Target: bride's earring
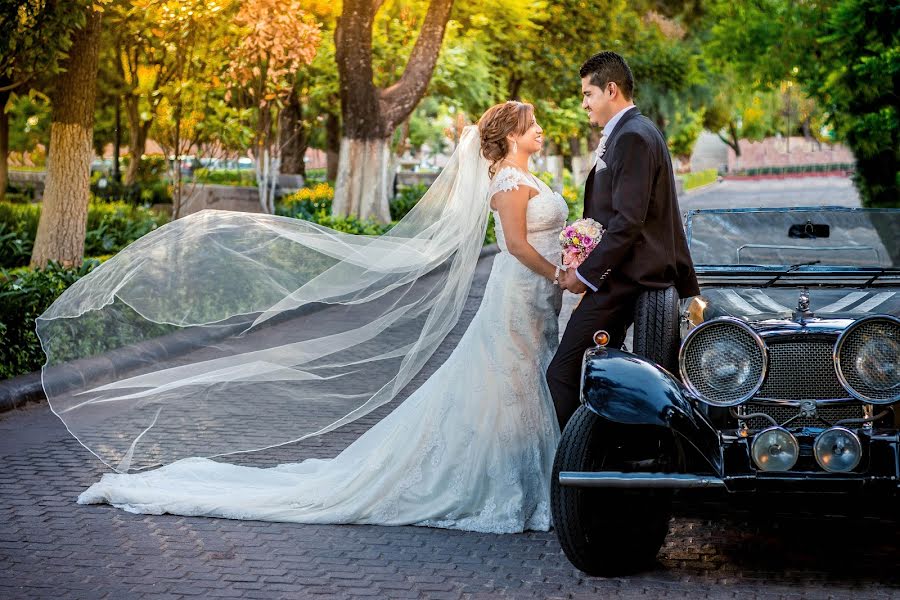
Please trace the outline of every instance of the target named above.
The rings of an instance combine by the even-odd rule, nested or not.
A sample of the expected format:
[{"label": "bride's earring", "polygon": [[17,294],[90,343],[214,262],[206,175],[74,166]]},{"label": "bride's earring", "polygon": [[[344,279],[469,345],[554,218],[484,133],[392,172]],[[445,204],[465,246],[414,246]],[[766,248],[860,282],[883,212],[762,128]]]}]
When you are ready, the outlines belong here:
[{"label": "bride's earring", "polygon": [[517,141],[514,140],[513,143],[513,147],[512,152],[513,154],[517,154]]}]

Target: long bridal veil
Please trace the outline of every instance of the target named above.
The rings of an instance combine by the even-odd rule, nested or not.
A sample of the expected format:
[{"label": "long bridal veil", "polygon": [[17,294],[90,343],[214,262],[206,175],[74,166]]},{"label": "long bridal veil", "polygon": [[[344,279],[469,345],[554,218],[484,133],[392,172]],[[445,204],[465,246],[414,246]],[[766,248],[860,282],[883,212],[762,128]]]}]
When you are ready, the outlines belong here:
[{"label": "long bridal veil", "polygon": [[383,237],[348,235],[302,220],[275,216],[207,210],[172,222],[139,239],[66,290],[37,321],[37,332],[47,357],[41,376],[52,410],[79,441],[105,463],[119,472],[144,469],[191,456],[216,456],[267,448],[321,434],[354,420],[391,400],[418,372],[458,320],[468,294],[487,223],[488,162],[481,156],[478,129],[467,126],[451,159],[419,203]]}]

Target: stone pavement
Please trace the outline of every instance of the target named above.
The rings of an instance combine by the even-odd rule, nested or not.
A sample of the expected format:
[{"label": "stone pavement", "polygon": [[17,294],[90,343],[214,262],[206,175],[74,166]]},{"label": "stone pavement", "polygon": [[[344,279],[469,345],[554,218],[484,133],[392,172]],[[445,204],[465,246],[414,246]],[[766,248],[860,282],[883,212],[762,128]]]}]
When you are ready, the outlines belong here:
[{"label": "stone pavement", "polygon": [[[702,504],[683,498],[656,568],[633,576],[607,579],[583,576],[565,560],[553,532],[495,535],[414,527],[322,526],[130,514],[108,506],[78,506],[75,497],[104,473],[106,468],[72,437],[44,403],[0,415],[0,599],[37,598],[365,598],[491,599],[496,598],[718,598],[753,599],[900,598],[899,546],[900,519],[895,511],[864,511],[865,504],[836,507],[837,499],[818,508],[788,497],[770,499],[801,509],[805,515],[784,515],[718,498]],[[387,406],[331,436],[250,455],[229,457],[236,463],[266,465],[332,455],[390,410]],[[462,322],[411,386],[419,385],[449,354],[481,300],[479,291],[490,270],[491,258],[481,260]]]}]

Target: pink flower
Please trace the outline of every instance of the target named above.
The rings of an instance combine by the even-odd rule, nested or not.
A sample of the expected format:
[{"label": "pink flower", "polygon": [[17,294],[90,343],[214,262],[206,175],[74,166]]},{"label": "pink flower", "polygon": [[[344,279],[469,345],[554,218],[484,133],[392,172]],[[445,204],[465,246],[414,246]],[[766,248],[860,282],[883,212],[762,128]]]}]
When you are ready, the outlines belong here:
[{"label": "pink flower", "polygon": [[569,268],[577,268],[587,257],[592,250],[598,245],[604,231],[603,226],[591,219],[581,219],[564,228],[561,232],[559,238],[562,251],[562,263]]}]

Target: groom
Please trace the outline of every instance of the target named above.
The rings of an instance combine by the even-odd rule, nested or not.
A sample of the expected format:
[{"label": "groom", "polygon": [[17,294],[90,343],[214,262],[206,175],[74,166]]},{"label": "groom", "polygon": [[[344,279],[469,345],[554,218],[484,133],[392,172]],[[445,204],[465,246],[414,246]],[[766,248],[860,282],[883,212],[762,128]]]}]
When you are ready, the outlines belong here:
[{"label": "groom", "polygon": [[678,206],[674,176],[665,138],[650,120],[639,112],[633,102],[634,80],[630,68],[621,56],[612,52],[602,52],[590,58],[581,67],[583,102],[591,125],[602,127],[602,136],[595,155],[596,163],[585,183],[584,217],[596,220],[606,228],[600,243],[577,269],[569,269],[560,277],[560,285],[572,293],[585,294],[569,321],[557,352],[547,370],[547,378],[561,430],[579,406],[580,375],[583,352],[591,345],[594,332],[604,328],[611,336],[609,346],[616,348],[622,345],[628,326],[632,323],[635,304],[641,292],[675,286],[682,299],[700,293],[685,237]]}]

